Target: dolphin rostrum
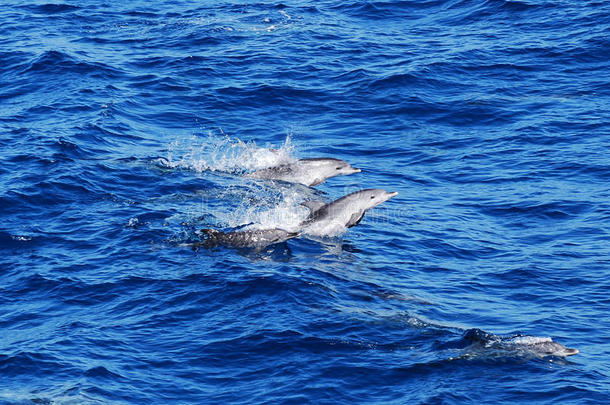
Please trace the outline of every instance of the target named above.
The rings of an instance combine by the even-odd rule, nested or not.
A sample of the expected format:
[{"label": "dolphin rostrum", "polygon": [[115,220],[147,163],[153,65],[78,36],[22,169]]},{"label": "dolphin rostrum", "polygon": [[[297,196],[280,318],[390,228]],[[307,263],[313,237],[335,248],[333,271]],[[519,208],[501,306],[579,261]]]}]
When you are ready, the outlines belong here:
[{"label": "dolphin rostrum", "polygon": [[208,236],[206,239],[200,242],[193,244],[193,248],[200,247],[211,248],[219,245],[236,248],[263,248],[269,245],[283,242],[301,235],[299,232],[290,232],[280,229],[249,230],[245,231],[222,232],[214,229],[202,229],[200,232]]},{"label": "dolphin rostrum", "polygon": [[258,170],[247,175],[249,177],[263,179],[280,180],[293,183],[300,183],[311,187],[323,183],[326,179],[340,175],[348,175],[362,171],[353,167],[348,163],[340,159],[328,158],[309,158],[307,159],[300,159],[294,163],[284,164],[277,166]]},{"label": "dolphin rostrum", "polygon": [[311,201],[304,202],[303,205],[310,209],[311,213],[301,224],[303,232],[315,236],[336,236],[345,231],[344,229],[357,225],[362,219],[366,211],[380,204],[397,195],[397,192],[390,192],[380,189],[366,189],[351,193],[327,204],[321,202]]}]

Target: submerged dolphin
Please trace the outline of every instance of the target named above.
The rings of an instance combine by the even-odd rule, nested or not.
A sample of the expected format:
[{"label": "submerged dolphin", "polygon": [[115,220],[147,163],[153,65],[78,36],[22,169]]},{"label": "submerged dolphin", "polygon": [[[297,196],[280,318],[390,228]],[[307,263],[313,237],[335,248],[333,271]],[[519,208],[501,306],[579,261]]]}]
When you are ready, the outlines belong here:
[{"label": "submerged dolphin", "polygon": [[336,236],[341,233],[347,228],[357,225],[362,219],[366,211],[386,201],[399,193],[395,192],[390,192],[380,189],[367,189],[351,193],[328,204],[312,201],[308,201],[302,204],[310,209],[311,213],[301,224],[304,233],[317,236]]},{"label": "submerged dolphin", "polygon": [[219,245],[237,248],[263,248],[269,245],[283,242],[292,238],[299,236],[300,232],[290,232],[280,229],[253,230],[228,232],[227,233],[212,229],[202,229],[200,232],[208,236],[205,240],[193,244],[193,247],[200,247],[211,248]]},{"label": "submerged dolphin", "polygon": [[564,357],[578,354],[580,350],[572,348],[568,348],[561,344],[553,341],[551,338],[546,337],[524,336],[520,335],[511,337],[503,337],[488,333],[478,329],[469,329],[464,334],[463,339],[469,345],[464,349],[466,353],[465,357],[473,358],[484,357],[488,358],[509,357],[542,358],[547,356]]},{"label": "submerged dolphin", "polygon": [[550,356],[565,357],[578,354],[580,350],[573,348],[568,348],[561,344],[553,341],[548,337],[541,337],[523,336],[510,339],[507,343],[512,345],[518,349],[525,350],[539,357]]},{"label": "submerged dolphin", "polygon": [[308,159],[299,159],[297,162],[259,170],[247,175],[248,177],[264,179],[280,180],[293,183],[300,183],[311,187],[323,183],[326,179],[340,175],[348,175],[362,171],[353,167],[348,163],[340,159],[328,158],[310,158]]}]

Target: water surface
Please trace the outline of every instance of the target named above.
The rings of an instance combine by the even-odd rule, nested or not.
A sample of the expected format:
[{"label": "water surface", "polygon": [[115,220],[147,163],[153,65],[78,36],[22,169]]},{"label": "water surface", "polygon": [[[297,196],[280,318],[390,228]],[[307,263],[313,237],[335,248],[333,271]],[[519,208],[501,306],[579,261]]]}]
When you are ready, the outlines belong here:
[{"label": "water surface", "polygon": [[[362,403],[609,403],[610,269],[610,62],[610,4],[600,1],[373,1],[201,2],[171,1],[26,3],[8,0],[0,12],[0,398],[3,403]],[[190,249],[181,245],[196,239],[199,228],[233,229],[244,225],[268,227],[296,224],[308,213],[299,203],[312,198],[330,201],[354,190],[373,187],[400,192],[339,238],[325,240],[297,239],[259,251]],[[362,169],[362,173],[331,179],[316,188],[246,179],[245,172],[299,158],[323,156],[341,158]],[[581,351],[574,357],[541,356],[512,343],[548,338]]]}]

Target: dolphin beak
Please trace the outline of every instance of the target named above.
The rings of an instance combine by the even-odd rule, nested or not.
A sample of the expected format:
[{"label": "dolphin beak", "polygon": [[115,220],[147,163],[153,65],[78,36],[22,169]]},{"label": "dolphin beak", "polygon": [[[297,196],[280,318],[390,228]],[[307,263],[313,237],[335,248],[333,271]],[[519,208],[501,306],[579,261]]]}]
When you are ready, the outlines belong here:
[{"label": "dolphin beak", "polygon": [[361,169],[352,167],[352,172],[350,173],[360,173],[362,170]]},{"label": "dolphin beak", "polygon": [[388,195],[389,193],[389,198],[393,197],[399,194],[397,193],[399,192],[389,192]]}]

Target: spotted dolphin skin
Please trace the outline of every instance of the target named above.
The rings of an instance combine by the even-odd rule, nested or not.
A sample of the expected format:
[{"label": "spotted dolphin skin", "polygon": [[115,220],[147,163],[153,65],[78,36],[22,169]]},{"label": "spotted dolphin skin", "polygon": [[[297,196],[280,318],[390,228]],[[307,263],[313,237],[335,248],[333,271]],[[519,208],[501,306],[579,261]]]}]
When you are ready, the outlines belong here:
[{"label": "spotted dolphin skin", "polygon": [[506,342],[522,349],[526,349],[538,356],[550,356],[565,357],[578,354],[580,350],[573,348],[568,348],[559,343],[552,341],[552,339],[548,337],[543,337],[523,336],[510,339]]},{"label": "spotted dolphin skin", "polygon": [[311,158],[307,159],[299,159],[297,162],[259,170],[247,175],[249,177],[261,179],[281,180],[286,182],[303,184],[310,187],[318,185],[322,183],[329,178],[341,175],[348,175],[360,172],[362,170],[352,167],[349,163],[339,159],[329,158]]},{"label": "spotted dolphin skin", "polygon": [[212,229],[202,229],[200,232],[208,237],[206,239],[193,245],[195,248],[200,247],[211,248],[219,245],[236,248],[263,248],[269,245],[280,243],[299,236],[299,232],[290,232],[280,229],[253,230],[228,232],[227,233]]},{"label": "spotted dolphin skin", "polygon": [[480,357],[492,358],[505,357],[538,358],[543,358],[548,356],[561,357],[565,357],[575,355],[579,353],[579,349],[568,348],[561,344],[553,341],[550,337],[541,337],[520,335],[511,337],[503,337],[488,333],[478,329],[469,329],[464,334],[463,339],[468,345],[464,349],[466,353],[465,357],[473,358]]},{"label": "spotted dolphin skin", "polygon": [[361,221],[366,211],[380,204],[397,195],[397,192],[390,192],[380,189],[367,189],[351,193],[328,204],[312,201],[305,202],[304,205],[310,209],[311,213],[301,224],[304,233],[316,236],[336,236],[345,231],[345,229],[356,225]]}]

